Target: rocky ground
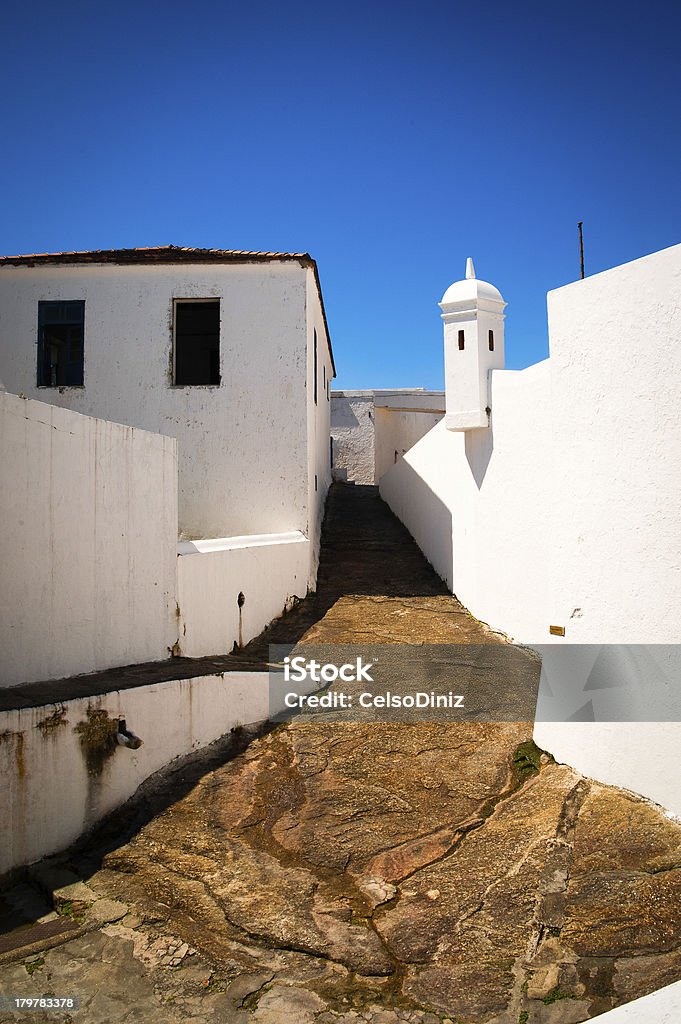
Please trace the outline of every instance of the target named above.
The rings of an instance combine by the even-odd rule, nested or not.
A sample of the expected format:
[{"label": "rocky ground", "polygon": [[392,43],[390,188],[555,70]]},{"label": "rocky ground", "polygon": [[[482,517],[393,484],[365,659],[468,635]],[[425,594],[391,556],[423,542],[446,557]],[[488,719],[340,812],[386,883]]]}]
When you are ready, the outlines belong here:
[{"label": "rocky ground", "polygon": [[[0,988],[2,993],[80,995],[85,1009],[68,1014],[0,1014],[0,1022],[22,1019],[163,1022],[197,1021],[248,1024],[397,1024],[400,1020],[417,1024],[573,1024],[681,978],[681,827],[658,809],[627,793],[588,781],[532,745],[530,721],[401,722],[294,720],[255,738],[242,730],[236,756],[215,756],[212,765],[167,774],[137,816],[116,817],[88,846],[35,868],[32,883],[5,895],[7,919],[20,912],[55,935],[25,929],[22,949],[14,938],[0,948]],[[452,598],[371,488],[335,488],[327,520],[318,593],[246,649],[243,660],[262,658],[267,642],[381,642],[503,645]],[[536,664],[527,656],[527,692],[536,684]],[[518,674],[508,676],[508,700],[517,699]],[[50,898],[36,908],[36,884]]]}]

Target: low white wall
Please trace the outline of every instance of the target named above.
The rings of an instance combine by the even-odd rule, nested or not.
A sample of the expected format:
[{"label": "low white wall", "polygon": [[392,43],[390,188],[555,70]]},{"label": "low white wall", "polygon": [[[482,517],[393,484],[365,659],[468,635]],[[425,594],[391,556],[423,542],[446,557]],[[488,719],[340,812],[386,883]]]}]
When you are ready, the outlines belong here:
[{"label": "low white wall", "polygon": [[416,410],[396,409],[381,406],[377,403],[375,411],[375,482],[379,482],[386,471],[408,451],[443,418],[444,412],[428,412]]},{"label": "low white wall", "polygon": [[380,494],[409,529],[429,561],[461,601],[476,617],[528,642],[546,635],[548,580],[546,570],[548,531],[544,509],[549,468],[548,436],[546,426],[550,397],[547,361],[523,371],[494,371],[492,379],[493,421],[492,431],[448,432],[442,419],[380,479]]},{"label": "low white wall", "polygon": [[166,658],[176,638],[175,605],[175,552],[177,533],[177,457],[175,440],[0,392],[0,584],[0,686],[94,671],[112,666]]},{"label": "low white wall", "polygon": [[[307,593],[311,543],[299,532],[184,542],[178,545],[179,653],[189,657],[229,653],[235,644],[243,645],[256,636],[274,619],[290,606],[294,597],[303,598]],[[245,600],[240,608],[238,600],[240,592]]]},{"label": "low white wall", "polygon": [[[0,876],[12,868],[27,864],[67,846],[114,808],[128,799],[145,779],[177,757],[203,747],[228,732],[234,725],[254,723],[269,717],[268,674],[242,672],[166,682],[48,706],[0,713],[0,771],[4,782],[0,794]],[[78,728],[88,723],[88,711],[106,711],[111,719],[125,718],[127,726],[144,741],[137,751],[119,745],[103,765],[101,774],[89,774]]]}]

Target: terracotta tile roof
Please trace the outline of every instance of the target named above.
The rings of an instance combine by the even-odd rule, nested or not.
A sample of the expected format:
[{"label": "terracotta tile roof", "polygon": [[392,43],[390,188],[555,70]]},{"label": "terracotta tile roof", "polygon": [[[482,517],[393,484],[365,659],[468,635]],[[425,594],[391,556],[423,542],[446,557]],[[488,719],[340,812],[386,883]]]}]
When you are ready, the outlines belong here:
[{"label": "terracotta tile roof", "polygon": [[185,262],[253,262],[279,260],[296,260],[311,265],[315,262],[308,253],[289,253],[212,249],[177,246],[171,244],[164,246],[81,251],[72,251],[49,253],[14,255],[0,257],[0,265],[17,265],[103,263],[122,264],[130,263]]},{"label": "terracotta tile roof", "polygon": [[207,263],[243,263],[284,261],[288,260],[295,261],[313,270],[320,300],[334,377],[336,372],[318,270],[316,262],[308,253],[289,253],[199,248],[170,245],[163,246],[114,249],[0,256],[0,267],[67,265],[107,264],[122,265],[170,263],[200,264]]}]

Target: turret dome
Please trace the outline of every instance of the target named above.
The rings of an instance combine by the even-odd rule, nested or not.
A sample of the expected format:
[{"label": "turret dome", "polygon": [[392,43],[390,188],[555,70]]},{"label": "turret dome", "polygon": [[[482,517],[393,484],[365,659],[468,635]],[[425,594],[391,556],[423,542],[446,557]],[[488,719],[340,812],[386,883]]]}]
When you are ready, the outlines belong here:
[{"label": "turret dome", "polygon": [[499,290],[492,284],[476,278],[472,259],[468,257],[467,262],[465,279],[455,282],[447,288],[440,303],[441,306],[457,303],[467,303],[481,299],[494,302],[506,304]]}]

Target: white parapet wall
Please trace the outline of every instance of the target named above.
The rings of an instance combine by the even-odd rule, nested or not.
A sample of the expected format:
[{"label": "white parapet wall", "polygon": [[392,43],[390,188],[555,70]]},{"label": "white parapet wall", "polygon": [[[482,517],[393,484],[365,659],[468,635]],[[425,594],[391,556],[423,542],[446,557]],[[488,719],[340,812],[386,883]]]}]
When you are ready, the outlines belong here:
[{"label": "white parapet wall", "polygon": [[[241,672],[170,681],[68,701],[62,704],[0,712],[0,767],[3,783],[0,799],[0,876],[67,846],[131,796],[144,780],[176,758],[210,744],[236,726],[264,721],[270,714],[267,673]],[[109,728],[120,719],[144,742],[137,750],[118,745],[100,757],[98,745]]]},{"label": "white parapet wall", "polygon": [[241,646],[256,636],[274,619],[290,608],[295,598],[304,598],[307,592],[311,542],[298,530],[287,533],[248,536],[179,543],[178,548],[178,601],[179,635],[177,653],[190,657],[229,653],[235,644]]},{"label": "white parapet wall", "polygon": [[0,686],[89,672],[118,665],[166,658],[177,636],[175,612],[177,513],[177,441],[158,434],[105,421],[7,393],[0,393],[0,559],[2,582],[0,589]]}]

